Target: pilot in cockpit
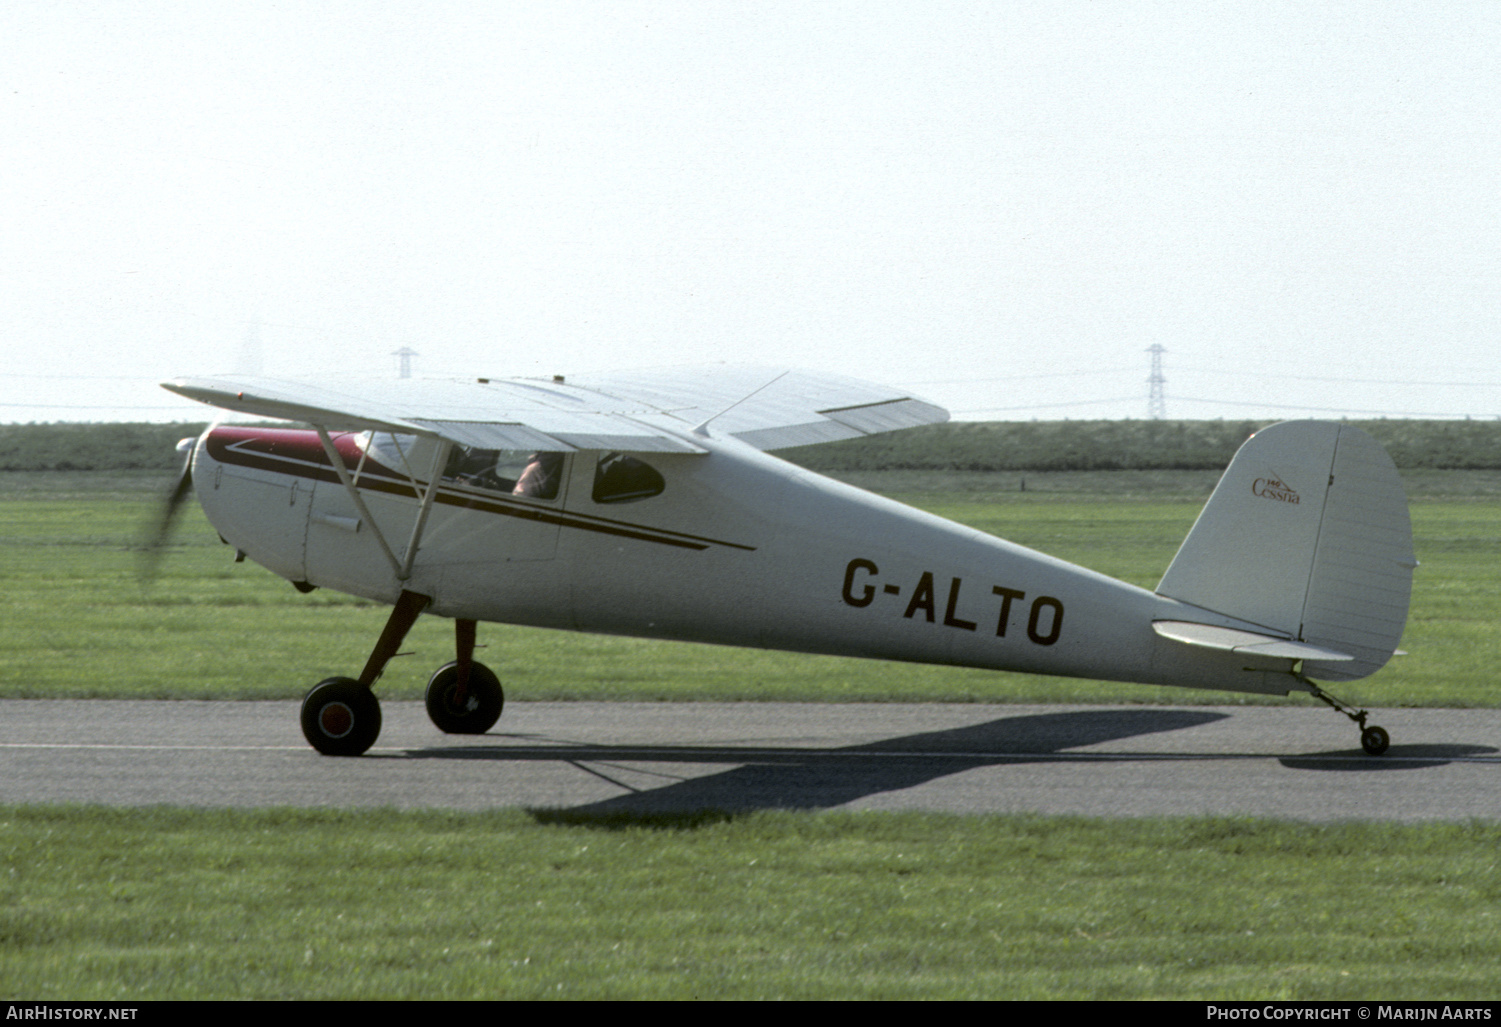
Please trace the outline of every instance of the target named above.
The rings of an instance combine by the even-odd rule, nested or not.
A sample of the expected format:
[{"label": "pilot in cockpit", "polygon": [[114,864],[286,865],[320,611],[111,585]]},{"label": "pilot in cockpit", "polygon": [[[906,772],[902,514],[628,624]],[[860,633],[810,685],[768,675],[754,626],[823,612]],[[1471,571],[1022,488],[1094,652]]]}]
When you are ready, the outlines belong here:
[{"label": "pilot in cockpit", "polygon": [[512,491],[514,495],[526,496],[530,498],[549,499],[554,498],[558,493],[564,454],[556,452],[537,452],[530,456]]},{"label": "pilot in cockpit", "polygon": [[534,452],[469,448],[456,448],[444,472],[445,479],[482,489],[535,499],[553,500],[559,494],[564,454],[557,452]]}]

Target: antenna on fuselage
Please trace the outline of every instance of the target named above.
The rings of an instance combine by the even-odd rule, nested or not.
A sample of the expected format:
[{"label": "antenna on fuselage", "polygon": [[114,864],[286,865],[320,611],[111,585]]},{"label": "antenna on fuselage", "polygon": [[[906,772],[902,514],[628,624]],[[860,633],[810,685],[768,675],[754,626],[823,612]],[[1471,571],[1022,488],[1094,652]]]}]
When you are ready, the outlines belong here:
[{"label": "antenna on fuselage", "polygon": [[706,438],[708,434],[707,428],[712,421],[722,416],[777,382],[790,373],[790,369],[782,372],[766,383],[747,394],[730,405],[707,419],[691,430],[693,434]]}]

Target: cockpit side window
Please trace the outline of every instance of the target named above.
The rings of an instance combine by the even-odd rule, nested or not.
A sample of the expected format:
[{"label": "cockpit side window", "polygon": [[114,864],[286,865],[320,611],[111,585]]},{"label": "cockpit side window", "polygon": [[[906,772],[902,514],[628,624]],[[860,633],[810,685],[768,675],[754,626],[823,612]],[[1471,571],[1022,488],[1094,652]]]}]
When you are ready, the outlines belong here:
[{"label": "cockpit side window", "polygon": [[[542,500],[555,500],[560,492],[564,462],[564,453],[517,450],[498,450],[454,446],[442,475],[442,481],[486,490]],[[412,436],[377,432],[370,435],[367,445],[369,454],[383,465],[414,477],[425,475],[430,464],[433,441]]]},{"label": "cockpit side window", "polygon": [[472,448],[455,448],[444,473],[444,479],[490,491],[503,492],[534,499],[549,500],[557,498],[561,486],[564,454],[560,452],[535,452],[512,450],[491,450]]},{"label": "cockpit side window", "polygon": [[592,496],[593,502],[601,504],[629,502],[650,498],[662,493],[665,488],[665,479],[655,468],[636,458],[622,453],[612,452],[601,456],[596,468]]}]

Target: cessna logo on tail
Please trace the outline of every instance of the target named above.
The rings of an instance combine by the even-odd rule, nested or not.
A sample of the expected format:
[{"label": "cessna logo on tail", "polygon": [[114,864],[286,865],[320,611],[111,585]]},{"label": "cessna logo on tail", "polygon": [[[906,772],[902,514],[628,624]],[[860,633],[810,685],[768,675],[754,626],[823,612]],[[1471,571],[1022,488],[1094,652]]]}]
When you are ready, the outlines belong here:
[{"label": "cessna logo on tail", "polygon": [[1300,504],[1300,496],[1296,491],[1277,478],[1257,478],[1253,484],[1252,491],[1256,496],[1295,505]]}]

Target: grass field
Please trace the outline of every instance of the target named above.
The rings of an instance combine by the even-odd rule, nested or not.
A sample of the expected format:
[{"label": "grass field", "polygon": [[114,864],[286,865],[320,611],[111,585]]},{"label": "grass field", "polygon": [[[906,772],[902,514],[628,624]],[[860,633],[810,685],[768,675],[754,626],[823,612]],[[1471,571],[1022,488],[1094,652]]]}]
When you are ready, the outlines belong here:
[{"label": "grass field", "polygon": [[573,823],[565,816],[509,811],[490,814],[299,811],[216,812],[0,809],[0,990],[13,997],[130,1000],[193,998],[533,998],[1406,999],[1494,999],[1501,937],[1501,826],[1298,825],[1232,820],[1098,821],[1071,818],[776,813],[635,823]]},{"label": "grass field", "polygon": [[[0,807],[0,993],[20,999],[317,998],[1071,998],[1494,1000],[1501,996],[1501,828],[1494,823],[1406,826],[1199,819],[1100,821],[1053,817],[771,812],[612,821],[541,809],[487,814]],[[0,474],[0,544],[8,587],[0,606],[0,697],[298,697],[319,677],[358,669],[385,617],[383,608],[320,591],[304,597],[257,567],[234,564],[195,510],[152,590],[138,583],[135,546],[162,481],[158,476]],[[744,699],[1225,703],[1226,695],[489,627],[480,636],[512,699]],[[856,479],[936,512],[1148,587],[1156,583],[1217,476],[1193,471],[1024,476],[940,475],[907,472]],[[1403,659],[1341,693],[1370,705],[1496,706],[1497,542],[1501,519],[1494,473],[1409,475],[1420,568]],[[416,698],[428,671],[452,651],[448,622],[424,620],[379,687],[385,696]],[[524,645],[532,658],[510,662],[507,648]]]}]

